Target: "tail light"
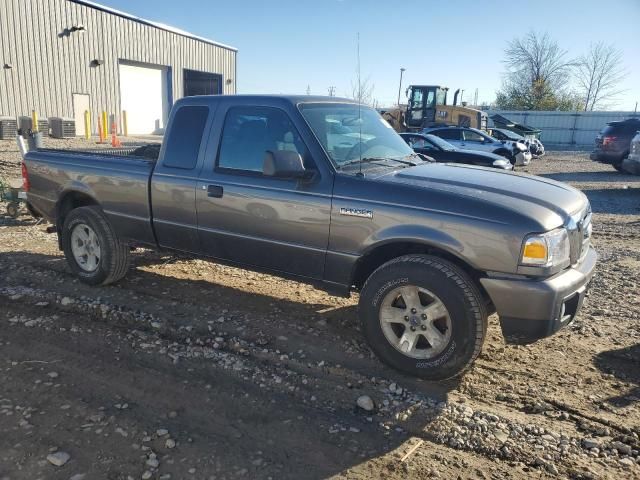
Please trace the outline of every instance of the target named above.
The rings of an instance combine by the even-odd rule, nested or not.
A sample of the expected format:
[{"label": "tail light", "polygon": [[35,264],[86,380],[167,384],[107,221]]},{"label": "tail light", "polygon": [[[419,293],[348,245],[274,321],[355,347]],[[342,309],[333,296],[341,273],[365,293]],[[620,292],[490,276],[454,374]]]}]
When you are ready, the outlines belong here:
[{"label": "tail light", "polygon": [[604,136],[602,140],[602,145],[605,147],[613,143],[617,138],[616,136]]},{"label": "tail light", "polygon": [[21,166],[22,175],[23,183],[23,190],[27,193],[30,189],[30,184],[28,176],[28,172],[26,166],[27,165],[23,162]]}]

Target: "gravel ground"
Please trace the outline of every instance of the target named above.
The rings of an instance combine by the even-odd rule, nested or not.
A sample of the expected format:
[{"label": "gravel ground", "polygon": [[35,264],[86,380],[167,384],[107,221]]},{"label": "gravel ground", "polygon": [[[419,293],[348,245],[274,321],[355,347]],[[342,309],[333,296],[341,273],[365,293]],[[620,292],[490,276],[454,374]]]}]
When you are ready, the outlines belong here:
[{"label": "gravel ground", "polygon": [[[0,479],[115,479],[350,478],[354,479],[457,478],[640,478],[640,178],[619,174],[609,167],[590,162],[586,153],[550,152],[525,170],[575,185],[589,195],[594,212],[594,243],[601,258],[584,310],[571,326],[552,337],[526,347],[504,345],[495,316],[491,317],[486,347],[473,368],[460,380],[433,384],[405,376],[382,365],[371,355],[358,329],[356,299],[338,299],[304,285],[238,269],[149,251],[136,251],[129,275],[116,286],[91,288],[78,282],[69,272],[52,236],[25,214],[16,219],[0,218],[0,451]],[[17,154],[11,142],[0,142],[0,176],[19,176]],[[55,143],[66,146],[83,144],[76,140]]]}]

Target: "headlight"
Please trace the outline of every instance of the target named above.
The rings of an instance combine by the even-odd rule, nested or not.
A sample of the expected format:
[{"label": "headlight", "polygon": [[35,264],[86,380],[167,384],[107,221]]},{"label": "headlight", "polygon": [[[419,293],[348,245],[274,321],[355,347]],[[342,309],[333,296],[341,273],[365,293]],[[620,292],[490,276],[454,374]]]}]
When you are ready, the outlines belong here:
[{"label": "headlight", "polygon": [[508,160],[504,159],[500,159],[496,160],[491,164],[495,167],[505,168],[510,162]]},{"label": "headlight", "polygon": [[560,228],[544,234],[537,234],[528,236],[525,240],[523,244],[521,259],[520,264],[530,266],[538,266],[542,267],[561,266],[570,262],[570,246],[568,234],[565,228]]}]

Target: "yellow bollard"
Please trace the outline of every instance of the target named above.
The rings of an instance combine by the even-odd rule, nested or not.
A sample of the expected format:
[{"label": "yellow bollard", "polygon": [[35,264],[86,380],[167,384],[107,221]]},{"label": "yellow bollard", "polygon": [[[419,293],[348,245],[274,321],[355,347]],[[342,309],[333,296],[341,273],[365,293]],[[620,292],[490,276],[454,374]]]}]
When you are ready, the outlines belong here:
[{"label": "yellow bollard", "polygon": [[89,110],[85,110],[84,115],[85,136],[86,139],[89,140],[91,136],[91,127],[90,114]]},{"label": "yellow bollard", "polygon": [[108,125],[107,112],[103,110],[102,115],[102,130],[103,128],[102,134],[102,138],[106,139],[108,135]]},{"label": "yellow bollard", "polygon": [[127,113],[124,109],[122,112],[122,131],[124,136],[127,137],[128,135],[128,130]]},{"label": "yellow bollard", "polygon": [[36,133],[39,131],[38,124],[38,116],[36,111],[34,110],[32,110],[32,132]]}]

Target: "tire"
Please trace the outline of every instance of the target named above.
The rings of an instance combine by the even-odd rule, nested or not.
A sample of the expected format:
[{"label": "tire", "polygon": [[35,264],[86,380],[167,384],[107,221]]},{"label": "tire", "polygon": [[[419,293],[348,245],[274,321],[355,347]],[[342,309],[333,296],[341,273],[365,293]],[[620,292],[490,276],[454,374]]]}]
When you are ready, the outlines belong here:
[{"label": "tire", "polygon": [[619,161],[615,162],[612,163],[612,165],[618,172],[622,173],[626,173],[622,166],[624,162],[628,157],[629,153],[625,152],[621,157]]},{"label": "tire", "polygon": [[[68,265],[76,276],[83,282],[90,285],[107,285],[118,281],[126,275],[129,265],[129,246],[119,240],[101,209],[96,206],[87,206],[74,209],[67,215],[61,232],[63,249]],[[79,240],[74,237],[74,232],[85,234],[92,231],[95,245],[91,247],[98,252],[94,268],[86,263],[83,265],[74,252],[71,240]]]},{"label": "tire", "polygon": [[7,215],[8,215],[13,218],[17,218],[19,215],[19,206],[18,202],[11,202],[7,204],[6,209]]},{"label": "tire", "polygon": [[[487,312],[484,300],[478,288],[464,271],[450,262],[434,256],[413,254],[396,258],[382,265],[368,278],[361,292],[359,306],[362,329],[371,348],[383,362],[403,372],[429,380],[442,380],[461,375],[480,354],[487,330]],[[396,298],[397,292],[404,292],[406,288],[412,289],[419,288],[419,308],[429,309],[434,305],[431,301],[440,301],[448,315],[446,319],[431,320],[431,326],[438,328],[440,335],[432,345],[426,336],[433,335],[430,330],[421,332],[429,323],[429,318],[408,310],[402,294]],[[401,350],[388,339],[401,337],[400,344],[406,334],[423,337],[414,343],[417,347],[408,354]],[[398,305],[389,306],[389,299],[395,299],[403,313],[403,319],[407,324],[384,322],[381,317],[389,317],[388,312],[394,309],[390,317],[396,318]],[[409,330],[414,324],[417,334]],[[407,343],[400,348],[408,349]]]}]

